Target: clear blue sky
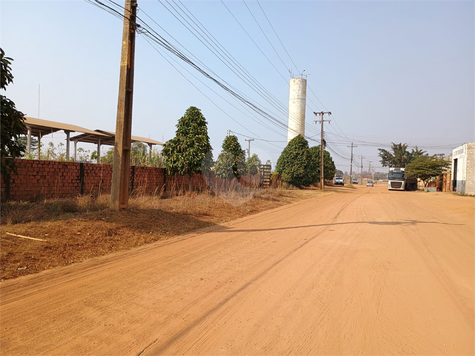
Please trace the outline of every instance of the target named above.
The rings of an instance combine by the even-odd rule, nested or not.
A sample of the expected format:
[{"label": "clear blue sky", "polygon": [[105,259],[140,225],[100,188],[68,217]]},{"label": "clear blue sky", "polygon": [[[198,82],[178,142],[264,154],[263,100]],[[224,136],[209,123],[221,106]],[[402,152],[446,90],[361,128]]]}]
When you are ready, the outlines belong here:
[{"label": "clear blue sky", "polygon": [[[475,141],[474,112],[474,1],[264,1],[205,1],[161,2],[153,0],[138,0],[140,18],[167,40],[219,77],[278,121],[287,123],[289,68],[296,76],[304,70],[309,77],[305,134],[319,142],[319,126],[314,123],[313,111],[332,111],[331,123],[325,125],[326,140],[338,169],[349,172],[350,143],[357,145],[354,151],[356,163],[364,156],[365,171],[370,160],[375,167],[380,166],[377,147],[388,148],[391,142],[417,145],[431,153],[449,153],[459,144]],[[38,87],[41,86],[40,118],[73,124],[92,129],[115,130],[123,21],[83,0],[43,1],[1,0],[1,46],[13,61],[14,84],[9,86],[6,93],[27,116],[38,117]],[[215,84],[159,46],[151,47],[143,34],[137,36],[133,124],[133,134],[166,141],[174,136],[176,122],[190,105],[200,108],[206,119],[216,160],[228,129],[257,139],[251,143],[251,153],[257,153],[263,162],[270,158],[274,166],[286,142],[286,130],[255,114]],[[270,102],[262,97],[226,66],[171,14],[172,5],[191,12],[197,19],[271,97]],[[52,142],[64,142],[65,135],[55,133]],[[247,148],[246,136],[238,135],[243,148]],[[267,41],[252,14],[272,44]],[[266,15],[279,37],[275,35]],[[310,140],[310,146],[319,144]]]}]

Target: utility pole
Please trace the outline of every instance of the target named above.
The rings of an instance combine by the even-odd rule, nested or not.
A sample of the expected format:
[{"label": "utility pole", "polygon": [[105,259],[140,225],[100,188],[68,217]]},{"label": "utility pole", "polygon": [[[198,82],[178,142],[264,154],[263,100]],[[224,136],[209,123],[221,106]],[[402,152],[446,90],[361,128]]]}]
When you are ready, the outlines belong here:
[{"label": "utility pole", "polygon": [[351,144],[351,146],[347,146],[347,147],[351,147],[351,158],[350,163],[351,161],[350,166],[350,185],[352,185],[352,177],[353,179],[352,173],[353,157],[353,147],[358,147],[353,145],[353,141]]},{"label": "utility pole", "polygon": [[321,136],[320,155],[321,153],[320,160],[321,160],[320,165],[320,184],[321,190],[324,190],[324,145],[324,129],[323,131],[324,123],[325,121],[330,122],[330,120],[324,120],[324,114],[331,115],[331,112],[325,112],[321,111],[323,112],[313,112],[316,116],[320,115],[322,119],[318,120],[315,120],[315,122],[320,122],[321,124]]},{"label": "utility pole", "polygon": [[368,171],[371,176],[371,165],[372,161],[369,161],[369,171]]},{"label": "utility pole", "polygon": [[132,118],[133,88],[136,23],[136,18],[137,0],[125,0],[123,34],[120,73],[118,103],[115,140],[110,209],[117,210],[128,207],[129,184],[130,164],[131,134]]},{"label": "utility pole", "polygon": [[245,141],[248,141],[248,157],[249,159],[251,155],[250,150],[250,145],[251,141],[254,141],[254,139],[245,139]]},{"label": "utility pole", "polygon": [[362,155],[360,156],[361,160],[361,168],[360,166],[361,170],[360,183],[361,184],[363,184],[363,157]]},{"label": "utility pole", "polygon": [[231,130],[228,129],[227,132],[227,137],[231,136],[230,135]]}]

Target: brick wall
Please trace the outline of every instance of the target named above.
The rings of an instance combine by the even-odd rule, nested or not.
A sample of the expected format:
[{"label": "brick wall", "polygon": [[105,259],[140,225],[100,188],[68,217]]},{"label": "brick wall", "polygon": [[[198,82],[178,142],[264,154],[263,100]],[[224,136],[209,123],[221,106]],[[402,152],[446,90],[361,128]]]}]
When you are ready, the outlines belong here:
[{"label": "brick wall", "polygon": [[82,166],[80,167],[83,171],[78,178],[81,183],[81,188],[78,194],[83,195],[92,195],[96,196],[100,194],[110,194],[111,190],[112,170],[112,165],[100,164],[95,164],[81,163]]},{"label": "brick wall", "polygon": [[[13,174],[10,179],[10,200],[22,200],[29,201],[44,198],[56,198],[73,197],[85,194],[91,195],[110,194],[111,189],[112,165],[106,165],[83,163],[17,159],[15,162],[17,166],[17,175]],[[130,174],[130,182],[132,190],[149,194],[162,189],[165,182],[165,172],[163,168],[143,167],[131,167]],[[1,181],[1,201],[7,200],[7,185],[2,174]]]},{"label": "brick wall", "polygon": [[[111,194],[112,165],[34,160],[16,159],[18,176],[13,174],[10,180],[10,200],[17,200],[30,201],[45,198],[57,198],[74,197],[80,195],[88,195]],[[165,190],[170,191],[187,191],[189,187],[190,176],[167,176],[164,168],[144,167],[131,167],[130,169],[130,191],[134,194],[158,194]],[[234,184],[255,188],[260,185],[260,175],[254,175],[242,176],[240,183],[217,178],[212,172],[204,176],[197,174],[192,175],[191,189],[202,191],[210,187],[215,190],[229,188]],[[5,202],[8,198],[6,192],[6,183],[2,174],[1,181],[1,200]]]},{"label": "brick wall", "polygon": [[131,187],[134,192],[138,194],[155,194],[159,193],[164,189],[165,181],[165,169],[161,168],[147,167],[131,167],[131,178],[130,176]]},{"label": "brick wall", "polygon": [[[34,200],[43,197],[55,197],[59,198],[78,195],[80,184],[79,178],[80,169],[80,163],[31,160],[15,160],[18,175],[12,174],[10,181],[10,199],[15,200]],[[1,199],[3,202],[6,198],[6,183],[2,174],[1,187]]]}]

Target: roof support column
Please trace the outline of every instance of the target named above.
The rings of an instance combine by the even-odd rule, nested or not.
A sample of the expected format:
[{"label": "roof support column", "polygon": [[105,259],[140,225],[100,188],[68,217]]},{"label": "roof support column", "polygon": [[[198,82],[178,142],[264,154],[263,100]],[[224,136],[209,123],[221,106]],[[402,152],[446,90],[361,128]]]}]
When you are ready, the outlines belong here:
[{"label": "roof support column", "polygon": [[152,148],[153,144],[149,143],[148,146],[149,144],[149,161],[150,163],[149,162],[150,166],[152,162]]},{"label": "roof support column", "polygon": [[97,164],[100,164],[101,150],[100,152],[101,148],[101,138],[98,138],[97,151],[98,152],[97,157]]},{"label": "roof support column", "polygon": [[74,161],[77,162],[77,145],[78,141],[76,140],[74,140]]},{"label": "roof support column", "polygon": [[31,127],[28,125],[26,125],[27,129],[27,152],[29,156],[31,153]]},{"label": "roof support column", "polygon": [[42,159],[41,158],[41,152],[40,154],[41,148],[41,140],[42,136],[41,131],[39,131],[38,138],[38,160]]},{"label": "roof support column", "polygon": [[65,131],[66,135],[66,161],[69,161],[70,157],[70,131]]}]

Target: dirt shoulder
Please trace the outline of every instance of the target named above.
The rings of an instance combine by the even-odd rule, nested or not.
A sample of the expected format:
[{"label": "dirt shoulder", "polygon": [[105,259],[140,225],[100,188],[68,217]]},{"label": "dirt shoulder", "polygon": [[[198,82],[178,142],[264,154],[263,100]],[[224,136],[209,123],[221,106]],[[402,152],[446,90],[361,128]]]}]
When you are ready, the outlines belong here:
[{"label": "dirt shoulder", "polygon": [[[144,196],[130,198],[129,209],[117,212],[108,209],[109,196],[93,197],[80,197],[76,199],[48,200],[32,203],[19,202],[2,204],[1,239],[1,263],[0,276],[1,280],[10,279],[80,262],[93,257],[103,256],[114,252],[126,250],[156,241],[173,238],[177,236],[298,201],[318,196],[323,193],[316,189],[296,190],[269,189],[247,194],[230,194],[219,196],[207,193],[182,195],[167,198]],[[324,193],[331,193],[331,188]]]}]

